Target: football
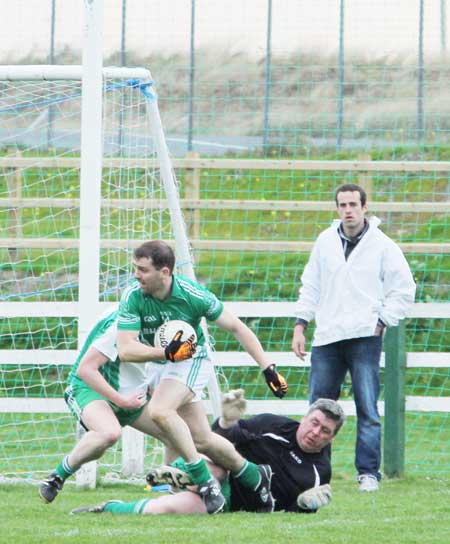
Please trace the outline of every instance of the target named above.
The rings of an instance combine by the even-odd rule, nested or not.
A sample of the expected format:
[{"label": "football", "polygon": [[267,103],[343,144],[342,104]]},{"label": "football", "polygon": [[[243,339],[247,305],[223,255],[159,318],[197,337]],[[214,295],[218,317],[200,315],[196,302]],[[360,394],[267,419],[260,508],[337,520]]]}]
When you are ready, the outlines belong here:
[{"label": "football", "polygon": [[155,334],[154,343],[155,347],[164,348],[168,345],[178,331],[182,329],[183,333],[180,341],[186,341],[190,336],[194,335],[194,342],[197,342],[197,336],[195,331],[193,327],[188,323],[182,320],[171,320],[162,324],[157,330]]}]

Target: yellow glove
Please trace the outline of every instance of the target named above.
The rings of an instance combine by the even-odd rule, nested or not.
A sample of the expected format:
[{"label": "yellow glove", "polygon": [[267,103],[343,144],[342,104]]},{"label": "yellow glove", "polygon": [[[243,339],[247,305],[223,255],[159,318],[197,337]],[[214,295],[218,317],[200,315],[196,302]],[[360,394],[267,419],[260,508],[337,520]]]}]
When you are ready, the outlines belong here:
[{"label": "yellow glove", "polygon": [[186,341],[180,341],[183,333],[182,329],[176,333],[171,341],[165,349],[165,357],[172,362],[176,362],[184,360],[191,358],[194,354],[197,346],[197,343],[194,341],[195,337],[194,335],[190,336]]}]

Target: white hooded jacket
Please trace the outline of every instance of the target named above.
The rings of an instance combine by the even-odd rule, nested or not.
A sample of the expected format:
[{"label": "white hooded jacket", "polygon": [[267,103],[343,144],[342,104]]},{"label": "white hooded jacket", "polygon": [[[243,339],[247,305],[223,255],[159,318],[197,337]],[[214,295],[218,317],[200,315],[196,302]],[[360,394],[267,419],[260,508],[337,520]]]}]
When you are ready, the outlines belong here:
[{"label": "white hooded jacket", "polygon": [[295,316],[309,322],[315,318],[316,326],[312,346],[320,346],[342,340],[374,335],[378,319],[382,320],[387,326],[394,326],[406,316],[408,310],[414,301],[415,285],[409,266],[400,248],[378,228],[380,221],[377,217],[370,217],[368,230],[346,260],[340,237],[337,230],[340,220],[335,220],[330,227],[320,234],[313,248],[309,261],[302,274],[300,290],[295,312]]}]

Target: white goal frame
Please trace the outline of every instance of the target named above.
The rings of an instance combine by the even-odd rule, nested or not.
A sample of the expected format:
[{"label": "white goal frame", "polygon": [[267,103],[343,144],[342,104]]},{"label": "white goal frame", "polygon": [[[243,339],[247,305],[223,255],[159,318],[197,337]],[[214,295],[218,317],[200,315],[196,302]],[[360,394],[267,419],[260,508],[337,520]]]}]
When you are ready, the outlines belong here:
[{"label": "white goal frame", "polygon": [[[73,80],[82,82],[81,109],[80,221],[79,246],[79,303],[71,304],[70,314],[78,318],[78,348],[82,346],[89,331],[93,315],[99,315],[103,307],[99,300],[100,230],[102,163],[102,115],[103,83],[105,79],[139,80],[141,88],[147,98],[147,113],[153,133],[153,140],[159,164],[161,179],[168,205],[179,271],[188,278],[195,279],[195,275],[188,237],[179,202],[177,185],[167,147],[157,104],[157,96],[150,71],[144,68],[102,67],[102,36],[103,0],[85,3],[85,30],[82,65],[70,66],[43,65],[21,66],[8,65],[0,66],[0,81],[42,81]],[[130,427],[123,435],[122,473],[131,474],[142,468],[144,436]],[[19,351],[1,350],[0,363],[14,360],[18,364],[24,364],[27,360],[37,364],[41,361],[49,362],[54,356],[56,364],[67,364],[64,354],[75,360],[73,352],[40,352],[36,350]],[[61,411],[61,399],[8,399],[8,405],[0,407],[0,411],[18,412]],[[5,304],[13,310],[2,314],[29,317],[36,311],[40,317],[59,317],[64,303],[33,303],[15,302]],[[96,462],[92,461],[80,469],[76,474],[77,485],[96,487]],[[214,414],[219,415],[220,393],[215,374],[208,385],[210,400]],[[203,325],[206,339],[208,337],[205,322]]]},{"label": "white goal frame", "polygon": [[[46,81],[67,80],[82,81],[81,157],[80,172],[79,299],[76,303],[49,302],[45,303],[11,302],[3,303],[3,315],[10,317],[55,317],[70,316],[78,318],[78,349],[82,346],[89,331],[93,315],[100,315],[106,304],[99,301],[100,226],[102,163],[102,92],[104,79],[139,80],[143,86],[148,85],[147,113],[153,132],[154,142],[160,168],[160,175],[168,205],[177,258],[180,265],[176,268],[185,276],[195,280],[195,275],[188,237],[178,198],[178,190],[165,139],[150,71],[143,68],[128,68],[106,67],[101,69],[100,78],[87,76],[88,72],[84,66],[64,66],[43,65],[39,66],[0,66],[0,81]],[[13,361],[17,364],[36,364],[53,361],[57,364],[68,364],[68,358],[74,363],[77,354],[72,351],[0,350],[0,364]],[[133,474],[137,468],[142,469],[144,440],[143,434],[130,428],[123,434],[123,448],[122,471],[126,474]],[[61,412],[62,399],[3,399],[8,401],[6,406],[0,401],[0,411],[19,412]],[[96,482],[96,462],[92,461],[80,469],[76,476],[78,485],[94,487]],[[208,385],[210,401],[208,405],[216,416],[219,412],[220,394],[218,383],[214,374]],[[205,322],[203,323],[206,338],[208,338]]]}]

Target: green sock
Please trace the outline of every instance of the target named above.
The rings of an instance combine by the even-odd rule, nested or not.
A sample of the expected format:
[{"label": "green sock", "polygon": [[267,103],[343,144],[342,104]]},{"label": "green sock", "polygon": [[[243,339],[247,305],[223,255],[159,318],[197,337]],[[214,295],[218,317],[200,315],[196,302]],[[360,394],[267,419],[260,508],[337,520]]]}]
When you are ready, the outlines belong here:
[{"label": "green sock", "polygon": [[188,472],[191,477],[194,484],[200,485],[207,481],[212,477],[205,460],[201,458],[197,462],[191,463],[186,463],[186,468]]},{"label": "green sock", "polygon": [[232,476],[244,487],[248,489],[255,490],[261,481],[261,477],[259,473],[258,465],[255,464],[248,461],[246,461],[242,469],[237,473],[233,473]]},{"label": "green sock", "polygon": [[68,462],[68,456],[65,456],[64,458],[55,469],[56,474],[61,477],[62,480],[65,480],[70,476],[75,473],[77,469],[72,468]]},{"label": "green sock", "polygon": [[144,509],[146,505],[151,499],[141,499],[141,500],[130,502],[118,502],[112,501],[104,506],[104,512],[108,512],[116,514],[141,514]]}]

